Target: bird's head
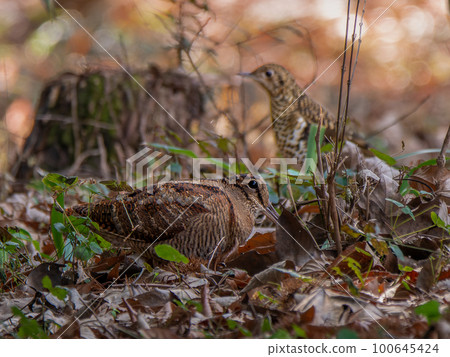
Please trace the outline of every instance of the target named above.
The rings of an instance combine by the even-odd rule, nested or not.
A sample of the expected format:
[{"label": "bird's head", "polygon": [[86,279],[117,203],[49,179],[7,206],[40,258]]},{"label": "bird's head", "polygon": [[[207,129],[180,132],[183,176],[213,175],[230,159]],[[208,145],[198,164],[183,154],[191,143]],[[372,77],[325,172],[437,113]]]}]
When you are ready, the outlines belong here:
[{"label": "bird's head", "polygon": [[269,193],[268,188],[265,182],[261,177],[257,177],[250,174],[244,174],[235,176],[235,182],[234,186],[241,192],[243,193],[246,198],[246,203],[254,213],[258,211],[262,211],[272,222],[276,223],[278,219],[278,215],[272,206],[269,199]]},{"label": "bird's head", "polygon": [[284,91],[286,87],[294,86],[296,85],[295,80],[291,73],[282,66],[277,64],[266,64],[259,67],[250,73],[239,73],[239,75],[250,78],[254,80],[264,87],[267,91],[271,97],[278,97]]}]

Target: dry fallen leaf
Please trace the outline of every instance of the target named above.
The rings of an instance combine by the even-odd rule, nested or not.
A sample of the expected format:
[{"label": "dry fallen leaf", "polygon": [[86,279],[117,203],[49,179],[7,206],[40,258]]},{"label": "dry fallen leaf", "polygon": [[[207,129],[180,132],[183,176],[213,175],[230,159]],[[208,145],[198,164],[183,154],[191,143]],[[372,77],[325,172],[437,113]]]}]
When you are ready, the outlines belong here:
[{"label": "dry fallen leaf", "polygon": [[287,276],[287,274],[279,269],[293,269],[294,267],[293,263],[289,261],[282,261],[284,262],[279,262],[252,277],[252,278],[245,288],[239,293],[244,294],[253,289],[266,284],[273,283],[280,283],[283,278]]},{"label": "dry fallen leaf", "polygon": [[320,251],[315,240],[299,221],[298,218],[284,208],[277,225],[275,250],[279,260],[293,260],[297,266],[301,266],[308,261],[320,256]]},{"label": "dry fallen leaf", "polygon": [[37,267],[30,272],[26,281],[27,285],[40,292],[44,292],[48,291],[42,286],[42,280],[45,276],[49,277],[53,287],[63,285],[65,280],[62,275],[61,269],[65,265],[54,263],[42,263]]}]

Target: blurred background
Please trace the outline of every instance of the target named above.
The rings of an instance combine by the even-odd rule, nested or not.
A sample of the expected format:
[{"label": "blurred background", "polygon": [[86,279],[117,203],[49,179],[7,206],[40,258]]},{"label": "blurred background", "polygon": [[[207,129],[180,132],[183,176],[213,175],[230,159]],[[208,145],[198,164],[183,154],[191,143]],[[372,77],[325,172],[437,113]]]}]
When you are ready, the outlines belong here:
[{"label": "blurred background", "polygon": [[[267,62],[281,63],[292,72],[301,86],[310,85],[307,94],[336,114],[345,34],[347,2],[340,0],[248,0],[171,1],[154,0],[1,0],[0,5],[0,109],[2,116],[0,123],[0,172],[6,173],[17,161],[33,128],[36,110],[45,111],[40,96],[48,81],[59,80],[64,72],[79,76],[111,70],[123,79],[124,69],[133,73],[155,66],[150,84],[165,76],[157,74],[170,70],[176,84],[189,77],[196,83],[183,86],[185,92],[200,91],[202,96],[194,114],[186,117],[190,133],[198,140],[215,140],[216,147],[222,148],[216,138],[227,140],[242,156],[247,155],[254,160],[276,154],[273,133],[269,130],[255,144],[251,144],[270,123],[267,96],[255,84],[243,80],[235,74],[242,71],[250,71]],[[351,92],[349,113],[359,124],[358,130],[367,135],[378,133],[372,140],[381,149],[394,156],[432,148],[440,148],[450,121],[450,36],[448,0],[373,0],[360,4],[359,17],[364,6],[362,35]],[[179,147],[193,141],[188,136],[177,141]],[[426,157],[418,154],[407,158],[413,163]],[[152,95],[158,100],[162,92],[155,89]],[[38,134],[37,140],[46,140],[45,136]],[[357,34],[361,30],[358,19]],[[171,112],[170,101],[165,102]],[[187,76],[180,79],[176,73]],[[132,105],[125,110],[133,111]]]}]

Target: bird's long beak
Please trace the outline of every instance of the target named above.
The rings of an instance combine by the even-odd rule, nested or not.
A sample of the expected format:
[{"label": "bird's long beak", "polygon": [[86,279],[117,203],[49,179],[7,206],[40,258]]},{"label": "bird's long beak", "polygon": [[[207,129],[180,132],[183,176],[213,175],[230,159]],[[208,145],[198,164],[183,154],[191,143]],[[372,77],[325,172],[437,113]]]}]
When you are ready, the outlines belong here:
[{"label": "bird's long beak", "polygon": [[239,72],[238,75],[241,76],[246,77],[251,76],[251,73],[249,72]]},{"label": "bird's long beak", "polygon": [[263,212],[267,217],[270,220],[275,224],[277,224],[279,219],[279,215],[271,204],[269,204],[263,211]]}]

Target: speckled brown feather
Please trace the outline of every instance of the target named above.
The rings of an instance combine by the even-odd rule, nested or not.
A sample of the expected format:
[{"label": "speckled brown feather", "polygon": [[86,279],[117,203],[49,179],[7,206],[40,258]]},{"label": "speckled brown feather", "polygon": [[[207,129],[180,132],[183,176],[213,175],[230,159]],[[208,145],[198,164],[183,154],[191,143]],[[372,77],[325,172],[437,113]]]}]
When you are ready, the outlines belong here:
[{"label": "speckled brown feather", "polygon": [[[197,183],[190,181],[174,181],[120,195],[113,199],[104,199],[96,203],[76,206],[65,211],[70,215],[88,216],[100,226],[99,234],[115,245],[129,248],[148,257],[153,257],[153,246],[154,242],[170,244],[182,253],[191,257],[209,258],[217,247],[217,253],[221,255],[232,249],[235,245],[243,243],[253,229],[255,212],[269,206],[268,191],[264,182],[249,175],[247,179],[243,176],[237,176],[235,184],[227,179],[215,180],[202,180]],[[251,181],[256,182],[256,189],[249,186]]]},{"label": "speckled brown feather", "polygon": [[[267,64],[258,68],[254,71],[245,75],[260,83],[270,96],[271,112],[276,141],[280,154],[284,157],[295,157],[302,161],[305,158],[307,150],[307,141],[311,124],[318,123],[322,115],[323,125],[326,129],[325,136],[334,139],[335,135],[335,119],[333,115],[319,104],[310,98],[304,93],[303,89],[299,87],[290,72],[283,67],[277,64]],[[358,145],[367,146],[356,134],[347,129],[347,139],[354,140]]]}]

